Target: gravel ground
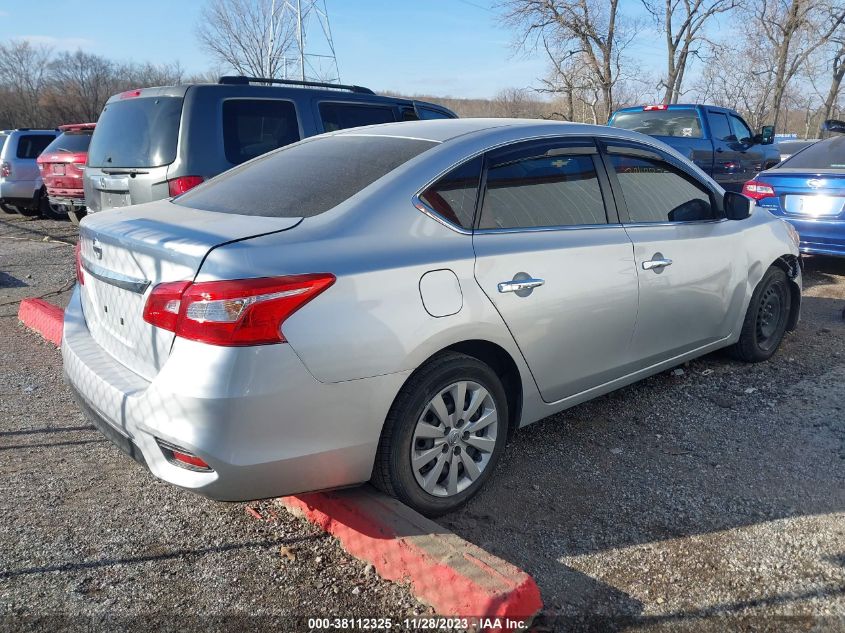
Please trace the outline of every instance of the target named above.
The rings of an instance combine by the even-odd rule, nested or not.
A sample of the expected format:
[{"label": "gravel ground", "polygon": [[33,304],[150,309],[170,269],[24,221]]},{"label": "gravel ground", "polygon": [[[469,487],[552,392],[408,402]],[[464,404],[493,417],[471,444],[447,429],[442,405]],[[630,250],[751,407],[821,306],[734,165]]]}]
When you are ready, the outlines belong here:
[{"label": "gravel ground", "polygon": [[[845,320],[845,261],[808,259],[802,323],[771,361],[756,365],[738,364],[717,353],[575,408],[518,432],[488,489],[464,509],[440,520],[446,527],[535,575],[547,606],[537,630],[605,629],[648,630],[845,630]],[[256,621],[218,619],[250,614],[267,623],[272,615],[334,613],[341,615],[404,614],[424,611],[402,587],[383,582],[324,535],[270,503],[252,504],[269,521],[258,521],[245,511],[245,504],[214,503],[159,482],[113,449],[79,415],[60,379],[59,352],[15,322],[16,300],[39,295],[64,306],[72,273],[74,227],[65,223],[0,216],[0,335],[2,347],[0,461],[0,615],[30,617],[80,614],[101,625],[139,615],[175,626],[183,623],[174,614],[199,614],[203,626],[239,628]],[[282,622],[277,630],[305,630]]]},{"label": "gravel ground", "polygon": [[332,538],[271,502],[248,504],[266,520],[258,520],[241,504],[216,503],[160,482],[104,439],[79,412],[62,382],[60,351],[16,322],[17,303],[23,296],[39,296],[66,306],[73,269],[74,227],[68,223],[0,215],[0,329],[2,373],[0,377],[0,517],[0,630],[119,629],[135,620],[138,629],[237,630],[264,628],[280,631],[307,630],[307,621],[295,622],[291,616],[335,615],[349,617],[400,616],[430,613],[403,586],[381,580],[370,567],[346,554]]}]

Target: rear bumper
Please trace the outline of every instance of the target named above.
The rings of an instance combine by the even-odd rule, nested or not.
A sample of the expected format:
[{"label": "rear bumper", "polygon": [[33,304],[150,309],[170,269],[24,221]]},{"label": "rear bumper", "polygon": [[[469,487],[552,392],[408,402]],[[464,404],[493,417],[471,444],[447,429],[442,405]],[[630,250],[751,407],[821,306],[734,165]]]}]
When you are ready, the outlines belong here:
[{"label": "rear bumper", "polygon": [[48,198],[51,204],[59,205],[63,205],[71,209],[85,209],[84,191],[80,190],[54,190],[48,189]]},{"label": "rear bumper", "polygon": [[781,215],[780,217],[793,225],[799,234],[800,238],[799,248],[802,253],[838,256],[845,256],[845,220],[809,220],[797,219],[791,216]]},{"label": "rear bumper", "polygon": [[35,195],[41,184],[40,180],[36,181],[32,180],[16,180],[12,181],[4,179],[0,181],[0,201],[8,202],[14,204],[23,201],[30,203],[34,202]]},{"label": "rear bumper", "polygon": [[[76,393],[82,407],[110,440],[147,466],[156,477],[217,500],[248,500],[357,484],[369,479],[385,415],[408,373],[330,384],[319,383],[307,370],[288,344],[247,348],[223,348],[177,339],[163,368],[151,382],[135,374],[106,353],[92,337],[85,322],[77,288],[66,311],[62,349],[66,379]],[[177,445],[199,456],[212,467],[213,473],[186,470],[167,461],[156,439]]]}]

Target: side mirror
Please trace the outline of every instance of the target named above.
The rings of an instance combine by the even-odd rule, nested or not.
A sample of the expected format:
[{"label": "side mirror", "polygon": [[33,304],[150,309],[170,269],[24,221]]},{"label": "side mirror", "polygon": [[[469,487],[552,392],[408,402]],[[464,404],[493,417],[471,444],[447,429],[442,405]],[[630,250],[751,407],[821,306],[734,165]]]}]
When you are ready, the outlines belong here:
[{"label": "side mirror", "polygon": [[762,126],[760,134],[760,143],[766,145],[774,143],[775,134],[775,130],[774,126]]},{"label": "side mirror", "polygon": [[726,192],[724,196],[723,203],[726,218],[730,220],[744,220],[751,216],[751,200],[745,196],[741,194],[733,192]]}]

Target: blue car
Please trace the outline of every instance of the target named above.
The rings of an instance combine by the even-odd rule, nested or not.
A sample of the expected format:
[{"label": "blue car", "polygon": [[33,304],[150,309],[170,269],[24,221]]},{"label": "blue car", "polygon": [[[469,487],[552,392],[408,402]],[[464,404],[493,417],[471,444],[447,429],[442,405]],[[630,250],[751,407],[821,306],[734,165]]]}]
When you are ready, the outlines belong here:
[{"label": "blue car", "polygon": [[800,236],[800,249],[802,253],[838,256],[845,256],[845,136],[837,136],[815,143],[798,152],[776,166],[760,173],[743,187],[743,194],[757,201],[757,205],[762,207],[792,224]]}]

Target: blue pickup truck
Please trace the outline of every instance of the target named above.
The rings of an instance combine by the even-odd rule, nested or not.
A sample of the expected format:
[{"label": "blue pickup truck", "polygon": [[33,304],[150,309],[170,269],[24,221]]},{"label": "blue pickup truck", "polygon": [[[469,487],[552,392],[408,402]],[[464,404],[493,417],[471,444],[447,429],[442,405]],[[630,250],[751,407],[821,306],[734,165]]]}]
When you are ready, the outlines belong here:
[{"label": "blue pickup truck", "polygon": [[609,125],[639,132],[656,137],[688,158],[717,181],[726,190],[740,192],[745,182],[754,178],[756,174],[780,162],[779,150],[774,143],[774,127],[765,125],[759,134],[754,134],[738,113],[730,109],[700,104],[660,104],[624,108],[614,112],[609,121]]}]

